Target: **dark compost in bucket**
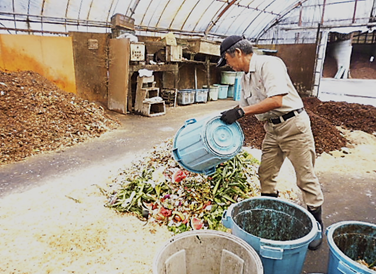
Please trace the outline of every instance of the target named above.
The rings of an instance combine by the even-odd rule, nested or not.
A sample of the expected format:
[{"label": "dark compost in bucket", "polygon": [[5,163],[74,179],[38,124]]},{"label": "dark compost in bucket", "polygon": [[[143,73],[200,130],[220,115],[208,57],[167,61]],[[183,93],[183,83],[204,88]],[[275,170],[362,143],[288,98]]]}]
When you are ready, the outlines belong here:
[{"label": "dark compost in bucket", "polygon": [[356,224],[349,224],[343,225],[334,230],[333,235],[333,240],[337,247],[348,257],[355,261],[359,259],[363,259],[367,262],[371,263],[376,260],[376,232],[375,228],[371,226],[362,225],[354,223]]},{"label": "dark compost in bucket", "polygon": [[233,211],[233,218],[235,223],[245,231],[260,238],[278,241],[286,241],[299,239],[310,233],[312,229],[312,223],[309,217],[303,212],[297,208],[288,205],[283,203],[277,203],[271,199],[269,200],[251,200],[246,203],[242,203],[235,207]]}]

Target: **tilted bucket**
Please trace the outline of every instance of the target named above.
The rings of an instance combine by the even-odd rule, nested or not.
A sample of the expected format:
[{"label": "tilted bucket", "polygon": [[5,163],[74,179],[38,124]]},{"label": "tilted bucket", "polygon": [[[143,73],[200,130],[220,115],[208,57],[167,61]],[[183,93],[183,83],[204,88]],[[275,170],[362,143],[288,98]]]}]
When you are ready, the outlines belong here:
[{"label": "tilted bucket", "polygon": [[228,228],[232,229],[232,234],[241,238],[251,245],[259,255],[263,264],[265,274],[300,274],[302,270],[308,249],[308,244],[319,235],[317,222],[311,214],[304,208],[291,202],[269,197],[258,197],[248,199],[232,205],[225,211],[221,222]]},{"label": "tilted bucket", "polygon": [[214,116],[205,118],[198,121],[194,119],[187,120],[183,126],[179,129],[174,138],[173,151],[173,157],[183,168],[196,173],[211,174],[215,172],[217,165],[231,159],[241,151],[244,140],[244,135],[240,125],[236,122],[229,125],[220,120],[220,116]]},{"label": "tilted bucket", "polygon": [[156,256],[153,263],[153,274],[263,274],[263,268],[260,258],[251,246],[241,239],[228,233],[211,230],[198,230],[196,231],[190,231],[179,234],[170,239],[161,249]]},{"label": "tilted bucket", "polygon": [[328,244],[330,249],[328,268],[328,274],[355,274],[353,273],[375,274],[376,271],[369,268],[365,265],[360,264],[357,260],[364,260],[369,265],[376,262],[376,225],[370,223],[355,221],[343,221],[329,226],[326,231]]}]

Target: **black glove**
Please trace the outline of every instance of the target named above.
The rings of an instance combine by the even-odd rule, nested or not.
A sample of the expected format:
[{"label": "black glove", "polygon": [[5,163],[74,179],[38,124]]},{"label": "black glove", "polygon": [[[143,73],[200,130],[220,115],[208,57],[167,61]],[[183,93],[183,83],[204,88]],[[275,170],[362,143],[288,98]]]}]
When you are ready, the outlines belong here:
[{"label": "black glove", "polygon": [[227,124],[231,124],[235,122],[237,120],[243,117],[245,114],[242,108],[238,107],[236,107],[236,108],[225,111],[221,113],[223,115],[219,118]]}]

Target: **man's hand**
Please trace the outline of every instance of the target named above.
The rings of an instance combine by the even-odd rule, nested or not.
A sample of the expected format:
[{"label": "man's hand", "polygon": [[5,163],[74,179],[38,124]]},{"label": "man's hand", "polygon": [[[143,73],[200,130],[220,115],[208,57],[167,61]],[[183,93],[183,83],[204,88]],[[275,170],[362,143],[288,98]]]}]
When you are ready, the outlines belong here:
[{"label": "man's hand", "polygon": [[236,108],[225,111],[221,113],[223,115],[219,118],[227,124],[231,124],[235,122],[237,120],[243,117],[245,114],[242,108],[238,107],[236,107]]}]

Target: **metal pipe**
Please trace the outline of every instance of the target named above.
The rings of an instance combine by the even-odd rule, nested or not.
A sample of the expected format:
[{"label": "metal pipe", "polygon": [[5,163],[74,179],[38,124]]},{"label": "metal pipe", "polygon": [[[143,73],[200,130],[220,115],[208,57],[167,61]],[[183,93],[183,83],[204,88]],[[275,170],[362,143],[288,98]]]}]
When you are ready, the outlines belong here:
[{"label": "metal pipe", "polygon": [[352,23],[355,23],[355,18],[356,20],[355,15],[356,17],[357,6],[358,0],[355,0],[354,9],[352,21]]},{"label": "metal pipe", "polygon": [[215,20],[211,21],[211,22],[204,32],[206,37],[206,35],[210,32],[210,31],[216,24],[221,18],[224,14],[237,0],[232,0],[231,2],[227,4],[227,5],[219,14],[216,18]]}]

